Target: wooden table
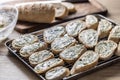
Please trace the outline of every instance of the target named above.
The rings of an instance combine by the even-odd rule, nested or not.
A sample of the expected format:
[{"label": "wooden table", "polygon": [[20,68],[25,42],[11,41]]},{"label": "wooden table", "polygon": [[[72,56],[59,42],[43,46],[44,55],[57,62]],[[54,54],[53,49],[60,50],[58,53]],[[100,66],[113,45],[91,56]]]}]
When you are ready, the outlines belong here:
[{"label": "wooden table", "polygon": [[[1,44],[0,47],[0,80],[39,80],[39,78],[37,77],[27,68],[15,57],[9,54],[7,50],[3,44]],[[107,68],[105,68],[101,70],[91,74],[80,79],[78,80],[120,80],[120,62],[116,63],[118,64],[113,64],[113,65]],[[108,17],[112,19],[120,24],[120,0],[97,0],[101,3],[108,9],[109,13]],[[9,39],[10,37],[10,39],[15,38],[19,35],[21,35],[15,31],[10,35]]]}]

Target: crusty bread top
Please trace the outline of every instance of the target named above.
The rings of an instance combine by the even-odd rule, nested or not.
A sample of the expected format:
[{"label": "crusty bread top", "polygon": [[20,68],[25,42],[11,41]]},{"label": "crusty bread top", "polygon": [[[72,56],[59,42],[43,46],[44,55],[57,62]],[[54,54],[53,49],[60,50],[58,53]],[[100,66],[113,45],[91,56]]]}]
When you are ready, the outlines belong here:
[{"label": "crusty bread top", "polygon": [[53,53],[47,50],[43,50],[32,54],[29,58],[30,63],[33,64],[37,64],[47,60],[47,59],[52,58],[54,57]]},{"label": "crusty bread top", "polygon": [[99,21],[98,30],[99,32],[103,32],[111,30],[112,27],[112,23],[104,19],[101,19],[100,23]]},{"label": "crusty bread top", "polygon": [[85,21],[88,26],[93,25],[97,23],[98,23],[98,19],[93,15],[87,15]]},{"label": "crusty bread top", "polygon": [[98,34],[96,30],[90,29],[86,29],[88,30],[83,30],[79,35],[79,41],[83,43],[86,47],[90,48],[95,46],[97,44],[98,38]]},{"label": "crusty bread top", "polygon": [[39,50],[45,49],[47,46],[47,44],[45,42],[39,41],[40,42],[36,42],[32,44],[28,45],[26,45],[20,49],[20,55],[24,57],[30,56],[31,54]]},{"label": "crusty bread top", "polygon": [[116,37],[120,39],[120,26],[116,26],[111,30],[110,34],[110,37]]},{"label": "crusty bread top", "polygon": [[115,41],[108,40],[106,41],[100,41],[95,47],[95,51],[99,53],[98,54],[101,56],[99,57],[106,57],[112,54],[113,54],[113,53],[117,47],[117,43],[113,42]]},{"label": "crusty bread top", "polygon": [[63,63],[63,60],[58,58],[53,58],[51,59],[50,59],[46,61],[41,63],[34,67],[34,71],[37,73],[42,73],[51,68],[56,66],[57,65],[64,65],[60,63]]},{"label": "crusty bread top", "polygon": [[68,68],[61,66],[57,66],[59,67],[56,67],[46,72],[45,76],[47,80],[55,80],[59,78],[59,80],[63,78],[64,77],[69,75],[69,71],[68,73],[69,69]]},{"label": "crusty bread top", "polygon": [[75,39],[72,37],[66,36],[62,36],[64,37],[57,38],[52,42],[51,47],[52,50],[58,52],[56,51],[60,52],[64,50],[66,48],[70,46],[71,46],[71,45],[76,43],[76,39]]},{"label": "crusty bread top", "polygon": [[59,25],[60,26],[55,26],[44,31],[43,35],[44,37],[44,41],[48,43],[51,43],[54,39],[59,37],[65,34],[65,30],[64,27]]},{"label": "crusty bread top", "polygon": [[76,69],[82,67],[89,65],[97,61],[98,61],[99,57],[98,53],[97,53],[93,51],[87,51],[82,55],[81,56],[76,62],[74,65],[74,69],[75,67]]},{"label": "crusty bread top", "polygon": [[14,47],[12,48],[19,49],[28,44],[31,44],[39,40],[37,36],[29,34],[26,34],[19,37],[19,38],[12,41],[12,45]]},{"label": "crusty bread top", "polygon": [[77,33],[79,33],[84,29],[86,28],[86,25],[84,21],[77,20],[72,22],[71,22],[66,25],[66,30],[68,35],[75,37],[79,34]]},{"label": "crusty bread top", "polygon": [[87,50],[83,44],[77,44],[79,45],[72,46],[68,48],[67,48],[63,51],[60,53],[60,57],[61,57],[67,60],[73,60],[79,58],[81,54],[82,56],[83,52]]}]

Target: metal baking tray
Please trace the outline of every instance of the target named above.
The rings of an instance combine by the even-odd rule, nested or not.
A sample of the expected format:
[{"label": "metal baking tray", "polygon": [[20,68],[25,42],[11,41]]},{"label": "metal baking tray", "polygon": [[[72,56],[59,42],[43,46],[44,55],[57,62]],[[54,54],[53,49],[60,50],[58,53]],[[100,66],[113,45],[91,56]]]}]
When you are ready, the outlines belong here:
[{"label": "metal baking tray", "polygon": [[[72,75],[71,75],[67,77],[63,78],[63,80],[75,80],[79,79],[79,78],[89,74],[93,72],[97,71],[110,65],[116,62],[119,62],[120,58],[120,57],[113,55],[109,60],[103,61],[99,61],[98,65],[86,71],[82,72]],[[5,43],[5,44],[11,54],[14,54],[19,60],[23,62],[24,66],[25,65],[34,73],[41,79],[39,80],[47,80],[44,78],[44,74],[40,75],[35,73],[32,66],[30,64],[28,60],[20,56],[18,52],[15,51],[17,50],[14,50],[11,46],[12,40],[10,40]],[[118,24],[111,20],[103,16],[98,14],[93,14],[99,19],[105,19],[111,22],[114,26],[117,25],[118,25]],[[41,31],[37,31],[30,34],[32,34],[36,35],[40,38],[39,39],[43,41],[43,35],[42,34],[43,30],[39,30]],[[72,65],[73,64],[68,64],[66,62],[64,66],[70,69],[71,69]],[[71,22],[69,21],[67,22],[65,22],[57,25],[63,25],[64,26],[69,22]],[[82,20],[86,17],[84,16],[80,18],[77,19],[82,19]],[[55,55],[55,57],[58,57],[58,55]],[[104,40],[106,39],[105,37]],[[50,50],[49,47],[48,49]],[[75,20],[77,20],[76,18]],[[74,20],[70,20],[72,21]]]}]

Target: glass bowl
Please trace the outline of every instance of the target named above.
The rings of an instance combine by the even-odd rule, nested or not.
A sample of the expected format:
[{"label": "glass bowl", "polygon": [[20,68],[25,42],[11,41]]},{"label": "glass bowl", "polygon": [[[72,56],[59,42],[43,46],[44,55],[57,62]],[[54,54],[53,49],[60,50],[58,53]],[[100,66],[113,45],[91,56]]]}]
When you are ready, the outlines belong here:
[{"label": "glass bowl", "polygon": [[16,26],[16,24],[18,17],[18,9],[16,7],[8,5],[0,5],[0,43],[6,39],[12,32],[13,31],[15,26]]}]

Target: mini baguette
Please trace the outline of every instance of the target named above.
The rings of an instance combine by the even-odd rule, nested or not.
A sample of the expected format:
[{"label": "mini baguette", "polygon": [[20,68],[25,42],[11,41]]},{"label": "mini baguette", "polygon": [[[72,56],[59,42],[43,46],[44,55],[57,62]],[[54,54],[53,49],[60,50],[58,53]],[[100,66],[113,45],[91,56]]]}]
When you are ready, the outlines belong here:
[{"label": "mini baguette", "polygon": [[79,35],[78,37],[79,41],[83,43],[87,48],[92,48],[97,44],[98,40],[98,32],[96,30],[92,29],[86,29],[88,30],[83,30]]},{"label": "mini baguette", "polygon": [[23,46],[34,43],[39,41],[38,37],[34,35],[28,34],[26,34],[21,36],[17,39],[14,39],[12,42],[12,47],[17,50],[20,50]]},{"label": "mini baguette", "polygon": [[45,42],[49,44],[55,40],[53,39],[63,36],[65,34],[65,30],[63,26],[57,25],[59,26],[55,26],[44,31],[43,34],[43,38]]},{"label": "mini baguette", "polygon": [[54,54],[57,54],[64,50],[65,48],[75,45],[76,41],[77,40],[72,37],[66,36],[62,36],[64,37],[56,38],[51,44],[51,49]]},{"label": "mini baguette", "polygon": [[116,43],[113,41],[109,41],[111,40],[107,41],[100,41],[95,47],[95,52],[97,52],[98,53],[101,60],[107,60],[111,58],[111,57],[114,53],[117,47],[117,43]]},{"label": "mini baguette", "polygon": [[97,53],[93,51],[87,51],[82,55],[81,56],[77,61],[76,61],[71,70],[71,73],[72,75],[77,73],[85,71],[92,68],[97,65],[99,57],[98,53]]},{"label": "mini baguette", "polygon": [[60,3],[53,3],[53,7],[55,8],[55,17],[58,18],[62,19],[68,16],[69,11],[68,11],[67,7],[66,7]]},{"label": "mini baguette", "polygon": [[64,64],[63,60],[58,58],[54,58],[50,59],[37,65],[34,67],[34,71],[38,74],[40,74],[44,73],[54,67],[59,66],[63,66]]},{"label": "mini baguette", "polygon": [[64,60],[64,61],[68,63],[72,63],[76,61],[83,53],[87,50],[83,44],[78,44],[74,46],[72,46],[70,47],[65,49],[65,50],[60,53],[60,58]]},{"label": "mini baguette", "polygon": [[68,35],[74,37],[78,36],[78,32],[79,33],[86,28],[86,25],[84,21],[77,20],[72,22],[71,22],[66,25],[66,30]]},{"label": "mini baguette", "polygon": [[112,40],[117,43],[120,41],[120,26],[115,26],[111,31],[109,36],[108,39],[108,40]]},{"label": "mini baguette", "polygon": [[19,11],[19,15],[18,19],[22,21],[34,22],[41,23],[49,23],[53,22],[53,21],[55,18],[55,10],[53,6],[51,5],[53,4],[45,3],[33,2],[29,2],[27,3],[21,3],[16,5],[16,7],[17,7]]},{"label": "mini baguette", "polygon": [[115,53],[115,55],[120,56],[120,41],[117,48],[117,49]]},{"label": "mini baguette", "polygon": [[32,66],[34,66],[45,61],[54,57],[53,53],[49,52],[51,51],[45,50],[43,50],[32,54],[29,58],[29,61]]},{"label": "mini baguette", "polygon": [[112,23],[104,19],[101,19],[100,23],[99,21],[98,30],[97,28],[99,35],[99,37],[102,38],[107,37],[109,34],[112,28]]},{"label": "mini baguette", "polygon": [[87,15],[85,19],[86,24],[87,26],[87,28],[96,29],[97,29],[98,25],[98,19],[93,15]]},{"label": "mini baguette", "polygon": [[44,42],[40,41],[29,45],[26,45],[20,49],[20,55],[23,57],[27,58],[32,54],[35,52],[46,49],[47,48],[47,44]]},{"label": "mini baguette", "polygon": [[69,2],[62,2],[61,4],[65,6],[65,8],[66,6],[69,11],[69,13],[73,13],[77,11],[76,10],[74,4],[73,4]]},{"label": "mini baguette", "polygon": [[68,68],[61,66],[57,66],[59,67],[56,67],[52,69],[50,69],[50,70],[46,72],[45,76],[47,80],[60,80],[64,78],[65,77],[70,75],[70,72]]}]

